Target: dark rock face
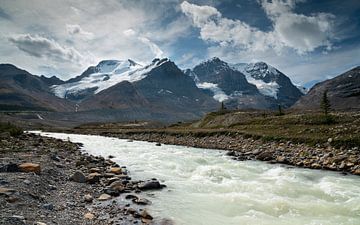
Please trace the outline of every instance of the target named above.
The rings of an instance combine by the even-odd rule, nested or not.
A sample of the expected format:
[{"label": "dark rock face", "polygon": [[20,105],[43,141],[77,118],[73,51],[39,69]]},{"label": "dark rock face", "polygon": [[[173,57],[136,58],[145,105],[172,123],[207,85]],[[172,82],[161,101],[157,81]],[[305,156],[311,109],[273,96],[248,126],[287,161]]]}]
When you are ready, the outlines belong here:
[{"label": "dark rock face", "polygon": [[63,111],[74,111],[74,104],[53,95],[48,85],[50,81],[44,82],[44,78],[33,75],[10,64],[0,64],[0,75],[1,79],[0,88],[0,104],[2,109],[9,110],[40,110]]},{"label": "dark rock face", "polygon": [[64,83],[66,82],[62,80],[55,76],[53,76],[49,78],[42,75],[41,77],[40,75],[40,79],[49,86],[55,85],[59,85]]},{"label": "dark rock face", "polygon": [[152,107],[160,111],[172,111],[175,113],[184,112],[189,113],[193,113],[198,116],[202,115],[206,112],[210,111],[216,108],[217,104],[212,98],[202,92],[191,78],[187,76],[171,61],[167,61],[160,66],[150,71],[145,78],[133,84],[136,89],[145,97]]},{"label": "dark rock face", "polygon": [[360,65],[336,77],[319,83],[312,87],[309,92],[298,101],[293,107],[295,109],[309,109],[316,110],[320,109],[320,104],[324,91],[327,90],[328,92],[328,97],[330,101],[331,108],[341,110],[345,110],[360,109]]},{"label": "dark rock face", "polygon": [[229,95],[236,91],[240,91],[243,95],[258,95],[259,93],[255,85],[251,84],[246,80],[245,75],[238,71],[232,69],[226,62],[222,61],[218,58],[213,58],[212,60],[199,64],[198,66],[194,67],[193,71],[197,76],[200,82],[206,82],[218,84],[218,85],[225,93]]}]

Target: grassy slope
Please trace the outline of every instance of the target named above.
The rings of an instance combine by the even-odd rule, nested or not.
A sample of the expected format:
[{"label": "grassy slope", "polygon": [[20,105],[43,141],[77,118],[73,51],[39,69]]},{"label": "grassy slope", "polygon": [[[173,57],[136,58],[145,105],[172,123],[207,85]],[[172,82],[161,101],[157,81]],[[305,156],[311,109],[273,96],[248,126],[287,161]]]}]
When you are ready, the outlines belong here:
[{"label": "grassy slope", "polygon": [[331,116],[332,122],[329,123],[322,114],[318,113],[297,114],[293,113],[281,116],[277,116],[273,113],[249,112],[217,112],[209,114],[200,121],[192,126],[198,128],[216,130],[220,129],[234,130],[250,136],[263,138],[265,140],[286,140],[311,144],[324,143],[329,141],[331,137],[331,145],[338,147],[355,147],[360,146],[360,112],[333,113]]}]

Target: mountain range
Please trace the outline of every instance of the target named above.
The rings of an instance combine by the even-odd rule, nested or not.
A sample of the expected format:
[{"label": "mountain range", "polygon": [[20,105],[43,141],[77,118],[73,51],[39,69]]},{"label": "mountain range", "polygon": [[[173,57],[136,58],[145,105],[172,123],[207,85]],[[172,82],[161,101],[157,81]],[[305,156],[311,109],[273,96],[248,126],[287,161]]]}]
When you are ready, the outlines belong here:
[{"label": "mountain range", "polygon": [[[46,111],[46,119],[67,119],[81,122],[135,120],[157,120],[165,122],[171,122],[196,119],[208,112],[219,109],[222,101],[228,109],[275,109],[280,105],[285,108],[291,107],[298,108],[304,106],[311,107],[307,96],[315,92],[317,85],[305,96],[305,88],[298,87],[282,72],[264,62],[230,64],[215,57],[199,64],[192,69],[180,70],[175,63],[168,59],[155,59],[147,65],[143,65],[132,60],[105,60],[87,69],[81,74],[66,81],[61,80],[55,76],[49,78],[42,76],[33,75],[10,64],[0,64],[0,76],[2,80],[0,87],[0,105],[2,110],[21,110]],[[350,95],[358,99],[355,84]],[[356,78],[358,70],[350,74]]]}]

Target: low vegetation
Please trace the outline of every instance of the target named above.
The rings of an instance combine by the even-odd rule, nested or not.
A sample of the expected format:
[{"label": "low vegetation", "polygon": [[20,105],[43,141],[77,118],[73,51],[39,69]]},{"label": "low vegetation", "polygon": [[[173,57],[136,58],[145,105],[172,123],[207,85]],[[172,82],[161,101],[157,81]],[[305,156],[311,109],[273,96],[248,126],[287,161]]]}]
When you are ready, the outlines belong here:
[{"label": "low vegetation", "polygon": [[7,133],[11,136],[17,136],[23,133],[23,130],[20,128],[10,123],[6,123],[0,122],[0,133]]},{"label": "low vegetation", "polygon": [[360,113],[353,112],[325,114],[316,112],[302,114],[294,113],[289,113],[279,117],[277,113],[265,112],[248,112],[234,111],[223,114],[218,114],[210,113],[200,121],[192,126],[197,129],[226,130],[240,132],[245,135],[266,140],[291,141],[303,143],[307,143],[312,145],[328,143],[336,147],[356,147],[360,146]]}]

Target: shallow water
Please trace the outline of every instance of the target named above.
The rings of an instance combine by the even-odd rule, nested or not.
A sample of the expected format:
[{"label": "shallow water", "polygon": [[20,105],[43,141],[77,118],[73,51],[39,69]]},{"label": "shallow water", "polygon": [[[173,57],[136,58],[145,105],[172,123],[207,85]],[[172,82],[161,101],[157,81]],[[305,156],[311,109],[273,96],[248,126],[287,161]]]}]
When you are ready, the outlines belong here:
[{"label": "shallow water", "polygon": [[136,141],[131,142],[114,138],[84,135],[53,133],[41,133],[41,135],[79,142],[84,144],[83,150],[91,154],[105,156],[112,155],[117,158],[112,159],[121,165],[126,165],[134,179],[143,179],[155,177],[165,182],[168,187],[161,191],[152,192],[147,198],[153,202],[150,208],[151,215],[170,218],[178,224],[195,225],[219,225],[260,224],[307,224],[311,225],[324,224],[360,224],[360,177],[351,175],[346,176],[333,172],[294,168],[268,164],[263,162],[249,161],[240,162],[232,160],[222,152],[215,150],[201,149],[170,145],[155,146],[155,143]]}]

